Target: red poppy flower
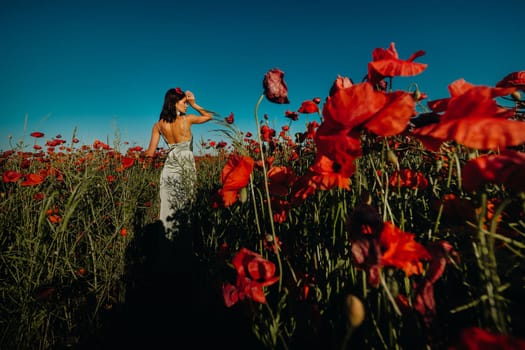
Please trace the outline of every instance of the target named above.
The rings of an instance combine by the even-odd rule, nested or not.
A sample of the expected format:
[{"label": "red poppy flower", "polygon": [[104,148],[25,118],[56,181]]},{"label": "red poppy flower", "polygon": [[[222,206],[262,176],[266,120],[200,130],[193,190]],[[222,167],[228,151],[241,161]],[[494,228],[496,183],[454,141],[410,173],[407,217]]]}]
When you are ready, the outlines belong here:
[{"label": "red poppy flower", "polygon": [[496,84],[496,87],[500,87],[504,88],[509,87],[516,87],[520,89],[525,92],[525,71],[518,71],[509,74],[506,76]]},{"label": "red poppy flower", "polygon": [[339,188],[347,190],[350,190],[350,175],[345,175],[348,173],[352,173],[355,171],[355,167],[353,163],[345,164],[345,168],[343,170],[342,165],[319,153],[318,153],[314,162],[306,174],[298,178],[292,187],[292,196],[293,204],[297,205],[313,194],[318,190],[329,190],[333,188]]},{"label": "red poppy flower", "polygon": [[487,350],[491,349],[508,350],[525,350],[525,340],[513,336],[491,332],[478,327],[471,327],[462,330],[459,342],[448,349],[451,350]]},{"label": "red poppy flower", "polygon": [[42,192],[38,192],[33,195],[33,200],[35,201],[39,201],[44,199],[45,198],[45,194]]},{"label": "red poppy flower", "polygon": [[288,89],[286,84],[284,80],[284,72],[277,68],[274,68],[267,72],[263,80],[264,93],[268,100],[274,103],[281,104],[289,104],[288,93]]},{"label": "red poppy flower", "polygon": [[510,150],[506,150],[497,155],[487,155],[469,160],[463,167],[462,172],[462,178],[463,186],[466,191],[474,191],[486,183],[494,183],[504,185],[516,191],[525,191],[525,181],[522,180],[525,178],[525,153]]},{"label": "red poppy flower", "polygon": [[297,112],[295,112],[287,110],[286,112],[285,110],[285,117],[294,121],[297,121],[299,118],[299,116]]},{"label": "red poppy flower", "polygon": [[25,180],[19,185],[24,186],[33,186],[41,184],[44,180],[45,178],[42,176],[38,174],[28,174],[26,175],[25,176]]},{"label": "red poppy flower", "polygon": [[6,183],[12,183],[16,182],[22,178],[23,174],[15,171],[8,170],[3,173],[3,182]]},{"label": "red poppy flower", "polygon": [[410,169],[402,169],[400,172],[396,171],[390,176],[389,181],[390,186],[394,187],[398,186],[413,189],[418,189],[423,190],[427,188],[429,183],[425,176],[422,172],[414,171]]},{"label": "red poppy flower", "polygon": [[292,186],[296,179],[296,176],[293,171],[292,167],[282,166],[275,166],[270,168],[268,172],[269,188],[271,194],[277,196],[284,196],[288,195],[290,187]]},{"label": "red poppy flower", "polygon": [[383,93],[374,90],[371,84],[365,82],[354,85],[349,88],[339,90],[334,96],[328,98],[323,108],[323,116],[326,122],[334,125],[334,128],[343,128],[352,129],[359,126],[362,126],[380,136],[391,136],[399,133],[405,130],[411,117],[415,116],[415,103],[413,98],[410,94],[399,91],[392,93]]},{"label": "red poppy flower", "polygon": [[110,148],[108,144],[104,143],[99,140],[95,140],[93,144],[93,148],[96,149],[100,149],[109,150]]},{"label": "red poppy flower", "polygon": [[33,132],[29,135],[35,138],[42,138],[44,135],[44,133],[40,132]]},{"label": "red poppy flower", "polygon": [[271,128],[267,125],[262,125],[261,128],[261,137],[263,141],[269,142],[275,136],[276,132],[275,130]]},{"label": "red poppy flower", "polygon": [[385,222],[380,237],[380,245],[383,252],[381,256],[380,262],[382,266],[393,266],[402,269],[408,277],[414,274],[420,274],[424,271],[421,260],[427,260],[432,258],[426,248],[414,240],[414,234],[404,232],[398,228],[391,222]]},{"label": "red poppy flower", "polygon": [[266,303],[266,299],[264,294],[263,287],[272,285],[280,279],[275,274],[276,268],[274,263],[265,259],[261,255],[244,248],[242,248],[235,256],[232,261],[237,272],[236,285],[228,283],[223,284],[223,296],[226,306],[230,307],[240,300],[248,298],[260,303]]},{"label": "red poppy flower", "polygon": [[134,164],[135,160],[135,158],[127,157],[123,157],[121,161],[122,167],[124,169],[130,168]]},{"label": "red poppy flower", "polygon": [[233,124],[234,122],[234,115],[232,111],[229,116],[225,118],[225,121],[229,124]]},{"label": "red poppy flower", "polygon": [[317,147],[318,154],[326,157],[339,164],[338,172],[348,177],[352,176],[355,170],[354,162],[362,153],[360,138],[358,132],[350,132],[346,129],[341,130],[331,129],[324,122],[318,129],[315,136],[315,143]]},{"label": "red poppy flower", "polygon": [[254,166],[254,160],[248,156],[243,156],[236,154],[231,154],[221,173],[221,182],[223,186],[219,191],[219,193],[222,198],[224,206],[228,207],[234,203],[238,198],[238,193],[240,189],[246,187],[249,181],[250,176]]},{"label": "red poppy flower", "polygon": [[311,100],[306,100],[308,101],[304,101],[298,110],[299,113],[307,114],[316,113],[320,110],[319,109],[318,105],[315,101]]},{"label": "red poppy flower", "polygon": [[427,250],[431,256],[431,259],[423,280],[416,282],[414,308],[421,316],[426,325],[430,326],[436,313],[433,285],[443,274],[447,265],[452,261],[459,264],[459,256],[451,244],[445,241],[436,241],[427,246]]},{"label": "red poppy flower", "polygon": [[484,86],[473,86],[460,79],[448,86],[452,96],[446,103],[446,111],[439,117],[439,122],[415,129],[411,132],[429,149],[438,150],[442,142],[453,140],[468,147],[480,149],[503,149],[509,146],[515,146],[525,142],[525,122],[507,119],[514,116],[515,111],[502,108],[496,102],[494,98],[507,95],[516,90],[515,88],[492,88]]},{"label": "red poppy flower", "polygon": [[368,65],[368,80],[373,86],[385,77],[402,76],[414,76],[421,73],[427,68],[427,64],[413,62],[416,58],[424,55],[425,51],[420,50],[411,55],[407,60],[400,60],[394,45],[393,41],[388,49],[378,48],[374,49],[372,53],[372,61]]}]

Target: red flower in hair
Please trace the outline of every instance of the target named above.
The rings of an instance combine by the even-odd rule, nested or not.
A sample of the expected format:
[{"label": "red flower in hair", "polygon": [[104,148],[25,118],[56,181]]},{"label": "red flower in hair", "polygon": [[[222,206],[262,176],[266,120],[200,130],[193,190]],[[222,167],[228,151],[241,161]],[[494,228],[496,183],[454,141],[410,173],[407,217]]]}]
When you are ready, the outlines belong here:
[{"label": "red flower in hair", "polygon": [[175,89],[176,93],[180,95],[184,95],[184,93],[181,88],[177,87]]}]

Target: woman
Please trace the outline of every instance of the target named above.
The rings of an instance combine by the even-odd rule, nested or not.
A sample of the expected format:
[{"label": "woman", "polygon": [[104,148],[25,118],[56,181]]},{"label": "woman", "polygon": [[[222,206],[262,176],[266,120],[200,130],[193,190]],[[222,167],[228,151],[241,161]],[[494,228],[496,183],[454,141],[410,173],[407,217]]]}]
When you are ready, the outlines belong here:
[{"label": "woman", "polygon": [[[167,144],[168,152],[160,178],[160,211],[159,218],[164,226],[166,237],[171,240],[177,228],[176,214],[189,205],[193,197],[196,178],[196,170],[194,157],[192,151],[192,140],[191,125],[196,124],[202,124],[212,119],[212,114],[196,103],[194,94],[190,91],[183,92],[179,87],[167,90],[159,120],[153,126],[148,148],[145,152],[145,156],[154,157],[161,136]],[[188,104],[201,115],[186,114]]]}]

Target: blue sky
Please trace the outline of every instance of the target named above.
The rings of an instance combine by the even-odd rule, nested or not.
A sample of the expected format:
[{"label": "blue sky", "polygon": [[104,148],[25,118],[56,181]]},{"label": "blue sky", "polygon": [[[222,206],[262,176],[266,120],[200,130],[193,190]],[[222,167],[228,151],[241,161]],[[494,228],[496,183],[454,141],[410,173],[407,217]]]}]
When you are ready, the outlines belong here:
[{"label": "blue sky", "polygon": [[[415,1],[311,1],[266,1],[254,2],[245,0],[203,1],[133,1],[65,0],[61,1],[5,0],[0,5],[0,151],[9,149],[20,140],[32,146],[31,131],[42,131],[49,140],[59,133],[66,140],[71,139],[74,129],[81,144],[92,144],[96,138],[113,146],[114,138],[147,148],[152,124],[158,120],[165,92],[173,86],[193,91],[199,104],[224,116],[234,113],[236,126],[243,131],[255,132],[254,107],[262,92],[262,81],[265,73],[275,67],[284,71],[289,91],[290,105],[275,105],[264,99],[259,109],[260,116],[267,112],[271,127],[278,129],[290,122],[284,116],[286,110],[297,111],[302,101],[317,97],[324,99],[337,75],[347,76],[358,82],[365,77],[373,48],[386,48],[394,41],[400,57],[405,59],[419,49],[427,52],[416,61],[428,64],[428,68],[419,76],[394,80],[394,89],[406,89],[413,81],[432,99],[448,97],[447,84],[461,78],[478,85],[493,85],[508,73],[525,69],[522,16],[525,11],[525,1],[509,0],[496,7],[496,1],[445,0]],[[228,140],[217,130],[221,126],[211,122],[193,127],[195,140]],[[303,114],[291,129],[303,131],[306,120]]]}]

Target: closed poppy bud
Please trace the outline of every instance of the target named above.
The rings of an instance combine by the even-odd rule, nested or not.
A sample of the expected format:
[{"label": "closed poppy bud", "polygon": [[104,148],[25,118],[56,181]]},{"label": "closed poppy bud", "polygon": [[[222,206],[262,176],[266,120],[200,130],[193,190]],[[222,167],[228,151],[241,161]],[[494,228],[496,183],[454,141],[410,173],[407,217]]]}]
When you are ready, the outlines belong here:
[{"label": "closed poppy bud", "polygon": [[341,76],[338,75],[331,88],[330,87],[329,95],[332,96],[338,91],[342,89],[348,88],[352,86],[353,86],[353,82],[350,78]]},{"label": "closed poppy bud", "polygon": [[387,158],[388,162],[394,165],[399,169],[399,164],[398,159],[394,152],[390,149],[387,152]]},{"label": "closed poppy bud", "polygon": [[288,89],[286,84],[283,79],[284,75],[284,72],[277,68],[274,68],[267,72],[264,78],[263,83],[264,93],[268,100],[274,103],[283,104],[289,104],[288,93]]},{"label": "closed poppy bud", "polygon": [[348,326],[354,328],[352,327],[357,327],[361,325],[364,320],[365,316],[365,310],[364,306],[362,302],[359,298],[352,294],[348,294],[345,300],[345,310],[347,318]]},{"label": "closed poppy bud", "polygon": [[239,200],[241,203],[245,203],[246,202],[248,197],[247,189],[248,188],[244,187],[239,191]]}]

